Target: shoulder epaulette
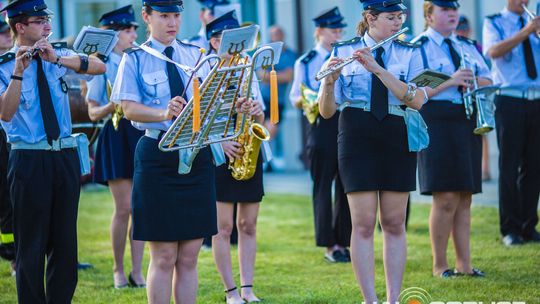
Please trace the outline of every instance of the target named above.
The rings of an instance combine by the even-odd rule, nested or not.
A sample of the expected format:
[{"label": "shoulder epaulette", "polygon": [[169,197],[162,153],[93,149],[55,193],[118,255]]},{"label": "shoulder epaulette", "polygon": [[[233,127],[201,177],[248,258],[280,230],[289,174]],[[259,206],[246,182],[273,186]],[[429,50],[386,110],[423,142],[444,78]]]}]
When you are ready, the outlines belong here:
[{"label": "shoulder epaulette", "polygon": [[497,13],[497,14],[490,15],[485,18],[492,20],[493,20],[502,16],[501,13]]},{"label": "shoulder epaulette", "polygon": [[465,42],[472,45],[476,45],[477,44],[476,41],[463,36],[457,36],[457,39]]},{"label": "shoulder epaulette", "polygon": [[393,41],[399,45],[410,48],[417,48],[421,46],[417,44],[405,41],[398,39],[397,39]]},{"label": "shoulder epaulette", "polygon": [[316,56],[318,51],[312,50],[311,51],[304,55],[301,61],[304,64],[309,64]]},{"label": "shoulder epaulette", "polygon": [[193,47],[199,49],[200,49],[200,47],[194,44],[189,43],[181,41],[182,40],[177,39],[178,43],[183,45]]},{"label": "shoulder epaulette", "polygon": [[109,57],[102,54],[97,54],[97,56],[101,61],[105,63],[108,62],[109,58]]},{"label": "shoulder epaulette", "polygon": [[16,58],[15,57],[16,54],[12,52],[8,52],[0,56],[0,64],[3,64],[11,61]]},{"label": "shoulder epaulette", "polygon": [[356,37],[349,40],[339,42],[332,44],[332,47],[340,47],[342,46],[354,44],[358,42],[363,38],[360,37]]},{"label": "shoulder epaulette", "polygon": [[129,54],[139,50],[141,50],[141,48],[136,46],[134,47],[128,48],[124,50],[124,53]]},{"label": "shoulder epaulette", "polygon": [[419,36],[419,37],[412,40],[412,44],[413,43],[418,46],[416,47],[420,47],[424,44],[429,41],[429,38],[426,36]]},{"label": "shoulder epaulette", "polygon": [[51,44],[54,49],[63,49],[68,47],[67,44],[67,42],[53,42],[55,43],[51,43]]}]

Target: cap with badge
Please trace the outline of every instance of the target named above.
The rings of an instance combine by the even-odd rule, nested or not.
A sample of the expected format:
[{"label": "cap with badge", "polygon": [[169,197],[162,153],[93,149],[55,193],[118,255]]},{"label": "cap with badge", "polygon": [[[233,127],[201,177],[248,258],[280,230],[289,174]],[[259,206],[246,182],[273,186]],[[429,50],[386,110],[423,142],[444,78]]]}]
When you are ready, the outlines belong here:
[{"label": "cap with badge", "polygon": [[343,28],[347,26],[347,24],[343,22],[344,18],[341,14],[338,7],[331,8],[333,9],[325,11],[313,19],[316,27],[325,28]]},{"label": "cap with badge", "polygon": [[440,7],[451,8],[458,8],[460,7],[460,3],[459,5],[458,0],[424,0],[427,2],[431,2],[435,5]]},{"label": "cap with badge", "polygon": [[135,16],[134,11],[132,5],[128,5],[108,12],[102,15],[99,21],[103,26],[136,26],[137,28],[138,24],[135,20]]},{"label": "cap with badge", "polygon": [[151,8],[153,10],[164,13],[174,13],[181,12],[184,10],[183,5],[183,1],[181,0],[143,0],[143,6],[147,6]]},{"label": "cap with badge", "polygon": [[363,5],[364,10],[374,10],[380,12],[389,12],[402,11],[407,9],[408,8],[404,5],[402,0],[386,0],[388,1],[380,0],[360,0],[360,1]]},{"label": "cap with badge", "polygon": [[203,6],[203,7],[213,11],[216,6],[223,5],[229,5],[231,1],[227,0],[198,0]]},{"label": "cap with badge", "polygon": [[0,12],[7,11],[7,18],[12,18],[20,15],[33,16],[48,16],[54,14],[47,7],[44,0],[15,0],[3,8]]},{"label": "cap with badge", "polygon": [[239,28],[240,26],[235,10],[233,10],[217,18],[208,24],[206,26],[206,36],[208,40],[214,35],[218,34],[225,30]]}]

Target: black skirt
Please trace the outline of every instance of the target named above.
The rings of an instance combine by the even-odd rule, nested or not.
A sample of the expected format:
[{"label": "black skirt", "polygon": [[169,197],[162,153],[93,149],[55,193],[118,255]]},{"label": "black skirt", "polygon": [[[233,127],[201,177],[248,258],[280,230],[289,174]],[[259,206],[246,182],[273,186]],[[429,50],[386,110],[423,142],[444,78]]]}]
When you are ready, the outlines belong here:
[{"label": "black skirt", "polygon": [[227,163],[216,168],[216,191],[217,201],[221,202],[236,203],[257,203],[261,202],[264,195],[263,179],[262,156],[259,152],[255,174],[251,179],[244,181],[239,181],[233,178],[231,174],[231,170],[227,168],[229,164],[227,159]]},{"label": "black skirt", "polygon": [[348,107],[342,111],[339,121],[338,146],[338,159],[339,173],[346,193],[362,191],[388,191],[407,192],[414,191],[416,187],[416,153],[408,151],[407,131],[403,117],[392,115],[386,116],[382,121],[378,121],[370,112],[366,112],[361,109]]},{"label": "black skirt", "polygon": [[419,180],[421,194],[430,195],[434,192],[467,192],[478,193],[482,192],[481,173],[482,141],[482,137],[473,133],[476,123],[475,114],[470,120],[466,118],[464,106],[460,104],[454,104],[449,101],[430,101],[423,106],[421,113],[427,124],[430,138],[430,146],[419,153]]},{"label": "black skirt", "polygon": [[139,139],[144,133],[131,125],[131,122],[125,119],[120,119],[118,130],[114,130],[111,120],[107,121],[99,136],[95,157],[94,174],[93,178],[94,182],[107,185],[109,180],[122,179],[132,179],[133,177],[135,148]]},{"label": "black skirt", "polygon": [[194,161],[190,173],[183,175],[178,174],[179,152],[163,152],[158,149],[158,140],[143,136],[138,143],[135,156],[135,170],[133,182],[132,208],[133,214],[133,239],[138,240],[171,242],[175,241],[197,239],[211,236],[217,233],[217,225],[215,185],[215,171],[211,151],[208,147],[201,149]]}]

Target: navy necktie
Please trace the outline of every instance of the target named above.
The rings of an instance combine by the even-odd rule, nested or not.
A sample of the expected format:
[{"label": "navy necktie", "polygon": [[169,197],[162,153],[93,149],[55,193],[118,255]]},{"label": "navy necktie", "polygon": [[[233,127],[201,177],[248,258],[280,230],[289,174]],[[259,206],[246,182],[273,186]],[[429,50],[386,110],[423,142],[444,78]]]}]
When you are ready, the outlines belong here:
[{"label": "navy necktie", "polygon": [[[166,66],[167,68],[168,79],[171,96],[171,99],[177,96],[181,96],[186,100],[185,93],[185,87],[181,77],[176,67],[173,63],[167,62]],[[173,46],[169,46],[164,50],[165,54],[169,59],[173,60],[172,57],[174,50]]]},{"label": "navy necktie", "polygon": [[[525,60],[526,70],[527,68],[527,74],[530,79],[534,80],[538,77],[533,53],[531,43],[529,38],[527,38],[527,39],[523,41],[523,48]],[[523,17],[520,17],[519,21],[520,23],[520,27],[523,28],[525,24],[525,21]]]},{"label": "navy necktie", "polygon": [[451,58],[456,71],[460,68],[461,63],[461,59],[460,56],[455,49],[452,44],[452,42],[449,38],[445,38],[444,41],[448,46],[450,51]]},{"label": "navy necktie", "polygon": [[[371,102],[371,111],[375,118],[380,121],[385,118],[388,113],[388,89],[378,77],[374,74],[372,74]],[[385,65],[382,56],[384,52],[384,48],[380,47],[382,48],[377,49],[376,58],[377,63],[382,67],[385,68]]]},{"label": "navy necktie", "polygon": [[43,69],[41,57],[37,56],[33,58],[36,60],[37,68],[37,80],[41,111],[45,131],[49,145],[52,145],[52,141],[58,139],[60,135],[60,130],[59,125],[52,101],[50,90],[47,80],[46,76]]}]

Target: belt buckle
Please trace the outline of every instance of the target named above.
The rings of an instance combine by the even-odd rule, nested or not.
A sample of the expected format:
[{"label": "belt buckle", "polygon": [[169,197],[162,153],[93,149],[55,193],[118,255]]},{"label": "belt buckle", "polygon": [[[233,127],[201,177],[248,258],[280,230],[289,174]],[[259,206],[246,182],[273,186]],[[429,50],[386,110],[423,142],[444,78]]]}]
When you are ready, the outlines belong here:
[{"label": "belt buckle", "polygon": [[54,151],[61,151],[61,140],[59,139],[55,140],[52,141],[51,150]]}]

